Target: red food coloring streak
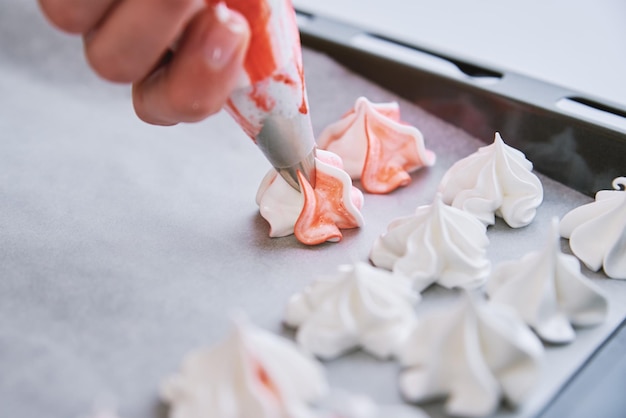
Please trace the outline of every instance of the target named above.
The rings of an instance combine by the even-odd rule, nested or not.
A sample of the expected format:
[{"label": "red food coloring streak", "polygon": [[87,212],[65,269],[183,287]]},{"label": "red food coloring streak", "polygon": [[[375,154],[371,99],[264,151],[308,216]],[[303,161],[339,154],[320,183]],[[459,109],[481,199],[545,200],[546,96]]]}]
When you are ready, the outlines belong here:
[{"label": "red food coloring streak", "polygon": [[[249,96],[258,108],[264,111],[270,111],[276,102],[257,86],[256,83],[266,80],[276,71],[277,65],[273,51],[269,29],[269,22],[271,11],[266,0],[207,0],[209,4],[214,5],[223,1],[229,8],[242,14],[249,24],[251,33],[250,42],[244,62],[244,68],[252,85],[254,86]],[[236,113],[243,118],[236,118],[243,127],[244,119],[240,112]],[[256,132],[245,129],[249,136],[254,137]]]},{"label": "red food coloring streak", "polygon": [[411,135],[389,127],[384,123],[374,118],[366,117],[364,122],[368,145],[366,157],[361,177],[361,183],[366,192],[377,194],[387,193],[401,186],[407,185],[411,180],[408,170],[423,164],[415,144],[415,138]]},{"label": "red food coloring streak", "polygon": [[340,240],[342,236],[340,229],[358,228],[358,222],[346,207],[343,201],[343,195],[344,185],[340,180],[317,169],[316,174],[316,185],[315,190],[299,171],[298,176],[304,199],[304,205],[294,227],[294,233],[299,241],[308,245],[316,245],[331,240]]},{"label": "red food coloring streak", "polygon": [[281,396],[279,391],[269,376],[265,368],[261,364],[257,363],[256,366],[256,377],[259,383],[273,395],[275,399],[279,402],[281,401]]},{"label": "red food coloring streak", "polygon": [[266,86],[255,85],[247,96],[254,102],[256,107],[266,112],[268,112],[272,110],[275,104],[275,100],[271,97],[264,91]]},{"label": "red food coloring streak", "polygon": [[[214,6],[222,1],[227,7],[242,14],[249,24],[251,33],[250,42],[244,62],[244,68],[253,87],[247,95],[257,108],[265,112],[270,112],[276,104],[276,100],[267,93],[267,85],[263,82],[272,79],[297,88],[297,82],[284,74],[273,74],[278,70],[277,58],[274,53],[270,31],[270,22],[271,10],[266,0],[205,0],[209,6]],[[295,58],[299,75],[302,98],[298,111],[303,114],[308,114],[302,64],[300,59],[301,53],[299,43],[299,35],[295,13],[288,12],[288,25],[295,38]],[[228,107],[231,114],[253,140],[258,131],[229,100]],[[290,0],[285,0],[287,7],[292,7]]]},{"label": "red food coloring streak", "polygon": [[[267,4],[266,0],[221,0],[226,4],[228,8],[235,10],[245,17],[249,24],[251,32],[250,42],[247,54],[244,63],[244,67],[249,77],[252,84],[267,79],[277,68],[277,64],[274,56],[269,29],[269,22],[271,11]],[[222,2],[219,0],[207,0],[213,5]]]},{"label": "red food coloring streak", "polygon": [[299,58],[296,64],[300,80],[301,96],[302,97],[300,106],[298,111],[302,114],[307,114],[308,110],[306,98],[305,84],[304,77],[304,72],[302,63],[301,58],[302,54],[301,52],[299,31],[296,19],[295,13],[290,13],[290,27],[296,38],[296,42],[294,44],[294,56]]},{"label": "red food coloring streak", "polygon": [[301,104],[299,108],[299,112],[302,114],[306,114],[308,113],[308,109],[306,99],[306,95],[304,77],[304,72],[301,63],[298,67],[298,71],[300,78],[300,82],[302,99]]},{"label": "red food coloring streak", "polygon": [[296,82],[292,79],[286,74],[282,73],[279,73],[272,76],[273,80],[279,82],[283,83],[289,86],[296,86]]},{"label": "red food coloring streak", "polygon": [[[303,114],[308,114],[308,109],[306,101],[306,95],[304,81],[304,76],[303,71],[301,66],[297,67],[300,80],[300,86],[302,99],[298,111]],[[298,83],[286,74],[278,73],[272,77],[274,81],[281,82],[289,86],[293,87],[297,87]]]}]

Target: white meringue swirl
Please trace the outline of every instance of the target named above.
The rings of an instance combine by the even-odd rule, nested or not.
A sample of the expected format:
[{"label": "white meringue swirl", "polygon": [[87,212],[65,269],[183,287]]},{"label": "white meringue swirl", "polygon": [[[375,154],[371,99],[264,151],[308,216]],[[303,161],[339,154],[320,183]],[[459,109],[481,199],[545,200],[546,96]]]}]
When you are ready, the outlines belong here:
[{"label": "white meringue swirl", "polygon": [[291,342],[239,320],[233,333],[225,340],[210,349],[191,353],[184,359],[180,373],[164,382],[162,386],[162,398],[171,405],[170,418],[239,418],[244,417],[267,418],[313,418],[317,415],[307,404],[321,398],[328,391],[322,366],[315,360],[306,356]]},{"label": "white meringue swirl", "polygon": [[340,265],[337,275],[319,278],[302,292],[292,296],[286,309],[285,320],[287,325],[298,328],[296,341],[309,352],[326,359],[333,358],[360,346],[365,350],[379,358],[388,358],[408,335],[415,320],[414,305],[419,299],[419,295],[412,290],[410,281],[381,269],[377,269],[366,263],[360,262],[353,265]]},{"label": "white meringue swirl", "polygon": [[510,227],[517,228],[528,225],[535,217],[537,207],[543,202],[543,188],[539,179],[532,171],[532,164],[520,151],[505,144],[498,132],[493,144],[482,147],[476,152],[452,165],[443,177],[439,187],[445,203],[464,210],[471,213],[487,225],[495,224],[495,215],[502,217]]},{"label": "white meringue swirl", "polygon": [[456,416],[484,416],[493,413],[500,403],[500,398],[504,397],[515,405],[521,403],[537,383],[540,373],[544,352],[543,347],[538,339],[513,311],[507,308],[474,301],[468,295],[453,307],[430,312],[420,317],[418,324],[400,353],[401,362],[408,367],[400,376],[400,390],[409,401],[420,402],[441,397],[447,397],[445,408],[448,414]]},{"label": "white meringue swirl", "polygon": [[435,153],[425,148],[423,134],[416,128],[401,121],[398,102],[380,103],[373,103],[364,97],[359,97],[356,101],[354,107],[338,121],[326,127],[319,136],[317,141],[320,148],[334,152],[343,159],[348,174],[355,180],[360,179],[364,190],[370,193],[388,193],[399,187],[409,184],[411,180],[409,173],[426,166],[432,166],[436,159]]},{"label": "white meringue swirl", "polygon": [[560,224],[560,233],[562,237],[568,238],[572,251],[590,270],[597,271],[602,267],[607,276],[616,279],[626,279],[626,177],[615,178],[612,185],[615,190],[602,190],[597,193],[594,202],[575,208],[563,217]]},{"label": "white meringue swirl", "polygon": [[509,306],[516,310],[527,324],[531,326],[542,340],[552,343],[567,343],[575,340],[575,333],[572,326],[591,326],[603,322],[607,314],[608,303],[601,290],[580,273],[580,264],[575,257],[560,252],[560,237],[558,233],[558,221],[555,217],[544,249],[529,253],[519,260],[504,262],[495,267],[487,284],[487,292],[492,303]]},{"label": "white meringue swirl", "polygon": [[376,240],[370,253],[370,259],[374,265],[394,271],[413,280],[414,288],[420,292],[433,283],[449,288],[456,287],[470,288],[482,285],[488,276],[491,264],[486,256],[486,248],[489,242],[486,233],[486,227],[473,216],[459,209],[446,205],[442,202],[441,195],[437,194],[433,204],[418,207],[414,215],[396,219],[389,224],[388,231]]}]

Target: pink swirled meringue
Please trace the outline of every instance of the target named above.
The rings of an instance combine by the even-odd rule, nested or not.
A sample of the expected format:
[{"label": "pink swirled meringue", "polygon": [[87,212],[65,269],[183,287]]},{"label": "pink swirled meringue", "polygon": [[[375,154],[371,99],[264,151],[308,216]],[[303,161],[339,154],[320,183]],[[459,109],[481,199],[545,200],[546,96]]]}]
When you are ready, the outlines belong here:
[{"label": "pink swirled meringue", "polygon": [[341,229],[348,229],[362,226],[364,222],[360,209],[363,204],[363,194],[353,186],[350,177],[342,168],[342,161],[336,154],[318,149],[316,161],[316,185],[313,189],[304,177],[299,176],[302,194],[293,188],[272,168],[262,181],[257,193],[256,199],[261,215],[270,223],[270,237],[280,237],[295,234],[299,241],[308,245],[316,245],[327,241],[334,242],[340,241],[342,237]]},{"label": "pink swirled meringue", "polygon": [[537,207],[543,202],[543,187],[538,177],[532,173],[532,164],[522,152],[505,144],[499,133],[495,133],[495,141],[490,145],[482,147],[476,152],[452,165],[443,177],[439,187],[445,203],[464,210],[471,213],[487,225],[495,224],[495,215],[501,217],[510,227],[517,228],[528,225],[535,217]]},{"label": "pink swirled meringue", "polygon": [[435,153],[425,148],[423,136],[417,128],[407,125],[401,121],[399,107],[396,102],[375,104],[363,97],[356,99],[355,106],[338,121],[328,126],[320,135],[317,140],[319,147],[336,153],[343,159],[346,170],[353,180],[360,179],[364,190],[370,193],[385,194],[410,183],[411,179],[409,173],[425,166],[432,166],[436,159]]},{"label": "pink swirled meringue", "polygon": [[521,259],[502,263],[495,268],[487,284],[487,292],[492,303],[509,306],[516,310],[527,324],[531,326],[542,340],[553,343],[568,343],[575,339],[573,326],[591,326],[603,322],[607,314],[608,303],[601,290],[580,273],[580,264],[575,257],[560,252],[560,237],[558,233],[558,220],[554,218],[545,248],[539,251],[529,253]]},{"label": "pink swirled meringue", "polygon": [[354,265],[340,265],[337,275],[319,278],[302,292],[293,295],[289,301],[285,315],[285,321],[287,325],[298,328],[295,340],[308,351],[322,358],[333,358],[359,346],[379,358],[389,358],[408,335],[415,321],[414,305],[419,299],[419,295],[412,290],[410,280],[361,262]]},{"label": "pink swirled meringue", "polygon": [[456,287],[470,288],[482,285],[488,276],[491,265],[486,256],[486,248],[489,242],[486,233],[486,227],[473,216],[461,210],[444,204],[439,193],[432,204],[418,207],[414,215],[396,219],[389,224],[388,231],[376,240],[370,253],[370,259],[374,265],[391,270],[413,280],[414,288],[420,292],[433,283],[449,288]]},{"label": "pink swirled meringue", "polygon": [[427,401],[434,398],[447,397],[445,408],[448,414],[456,416],[484,416],[493,413],[499,405],[502,396],[514,405],[521,403],[537,383],[540,373],[544,352],[543,347],[538,339],[514,312],[508,308],[475,301],[468,295],[454,306],[425,314],[419,318],[418,324],[400,352],[400,360],[407,368],[400,375],[400,388],[404,397],[410,401],[417,402]]},{"label": "pink swirled meringue", "polygon": [[615,178],[612,185],[615,190],[602,190],[597,193],[594,202],[575,208],[563,217],[560,223],[560,233],[562,237],[568,238],[572,251],[590,270],[597,271],[602,267],[607,276],[616,279],[626,279],[626,177]]},{"label": "pink swirled meringue", "polygon": [[170,417],[181,418],[214,418],[237,417],[274,418],[313,418],[317,416],[308,405],[326,394],[327,386],[322,367],[318,362],[302,353],[292,342],[255,327],[246,322],[238,321],[233,332],[223,341],[210,349],[190,353],[184,360],[179,374],[165,381],[162,387],[162,398],[171,405]]}]

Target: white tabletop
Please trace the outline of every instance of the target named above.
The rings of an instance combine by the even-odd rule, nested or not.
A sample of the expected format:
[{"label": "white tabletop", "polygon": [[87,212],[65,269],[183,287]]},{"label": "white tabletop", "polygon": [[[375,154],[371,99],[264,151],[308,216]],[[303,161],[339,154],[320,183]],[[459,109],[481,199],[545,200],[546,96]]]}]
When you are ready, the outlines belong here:
[{"label": "white tabletop", "polygon": [[428,1],[420,0],[294,0],[294,5],[302,10],[338,19],[367,28],[377,33],[410,42],[416,45],[520,73],[576,90],[594,97],[626,105],[626,55],[625,51],[626,29],[626,3],[622,0],[598,0],[593,2],[580,0],[530,0],[515,2],[496,0],[481,0],[477,1],[449,0]]}]

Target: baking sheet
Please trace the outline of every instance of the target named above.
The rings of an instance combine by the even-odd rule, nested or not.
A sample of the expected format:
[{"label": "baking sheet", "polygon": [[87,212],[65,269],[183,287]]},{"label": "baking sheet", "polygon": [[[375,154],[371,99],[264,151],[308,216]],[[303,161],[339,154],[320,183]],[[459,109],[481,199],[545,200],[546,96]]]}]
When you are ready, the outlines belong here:
[{"label": "baking sheet", "polygon": [[[338,265],[366,259],[372,243],[392,219],[411,213],[417,205],[431,203],[439,179],[450,165],[484,143],[399,99],[404,120],[421,128],[428,148],[438,153],[437,165],[414,174],[411,185],[386,196],[365,195],[364,228],[345,232],[343,242],[310,248],[299,244],[294,237],[269,239],[267,223],[260,217],[253,196],[270,164],[225,113],[198,124],[161,128],[143,124],[133,115],[128,88],[99,81],[84,64],[79,40],[53,31],[40,17],[34,4],[0,0],[0,243],[0,405],[14,417],[77,417],[89,412],[95,400],[104,395],[117,399],[121,417],[159,417],[167,415],[156,394],[160,380],[177,370],[185,352],[220,340],[229,331],[229,314],[237,308],[247,313],[259,326],[289,336],[281,326],[282,310],[290,294],[299,291],[318,275],[333,272]],[[580,330],[574,344],[549,348],[542,382],[527,403],[518,411],[501,410],[499,416],[531,416],[538,412],[626,315],[626,283],[587,272],[606,292],[611,302],[608,320],[599,327]],[[322,55],[305,50],[305,67],[315,132],[339,118],[361,94],[376,102],[398,98],[347,71]],[[558,216],[591,199],[542,176],[546,197],[533,224],[520,230],[511,230],[501,222],[489,229],[489,257],[494,262],[515,258],[537,248],[553,216]],[[396,382],[398,367],[393,361],[381,362],[360,351],[326,363],[330,385],[369,395],[385,404],[400,403]],[[435,287],[427,291],[420,310],[449,299],[454,293]],[[424,407],[433,416],[441,415],[441,403]]]}]

